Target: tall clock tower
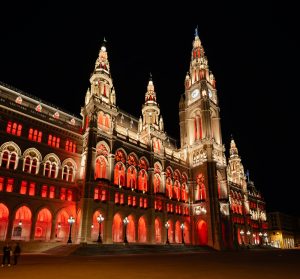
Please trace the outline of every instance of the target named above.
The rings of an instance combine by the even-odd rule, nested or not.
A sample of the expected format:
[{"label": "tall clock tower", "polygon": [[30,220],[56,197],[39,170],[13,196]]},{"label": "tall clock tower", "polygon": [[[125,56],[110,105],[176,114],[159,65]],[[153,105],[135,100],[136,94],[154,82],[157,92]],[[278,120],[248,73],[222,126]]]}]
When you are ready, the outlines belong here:
[{"label": "tall clock tower", "polygon": [[207,244],[217,249],[225,248],[230,245],[229,241],[231,233],[229,217],[228,187],[226,179],[226,167],[225,150],[222,144],[222,139],[220,123],[220,109],[218,103],[216,84],[213,74],[209,70],[208,62],[196,28],[191,57],[190,68],[185,79],[185,91],[180,100],[179,105],[180,133],[181,149],[186,149],[188,156],[188,163],[191,169],[192,201],[192,221],[193,241],[196,244]]}]

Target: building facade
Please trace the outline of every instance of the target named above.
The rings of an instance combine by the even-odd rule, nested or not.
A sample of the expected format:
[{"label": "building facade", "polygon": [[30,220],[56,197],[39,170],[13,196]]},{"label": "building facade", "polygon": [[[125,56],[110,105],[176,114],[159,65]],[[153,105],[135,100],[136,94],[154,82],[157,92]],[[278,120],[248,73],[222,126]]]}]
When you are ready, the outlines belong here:
[{"label": "building facade", "polygon": [[258,235],[266,229],[265,203],[255,188],[253,183],[247,182],[243,167],[234,140],[231,141],[230,154],[227,164],[220,125],[220,111],[214,76],[209,70],[207,59],[196,29],[191,56],[190,68],[185,78],[185,91],[179,102],[180,148],[166,133],[155,90],[154,83],[150,77],[139,119],[119,109],[116,105],[117,95],[114,89],[106,47],[102,45],[94,68],[81,110],[81,119],[5,84],[0,84],[0,239],[55,241],[85,243],[96,241],[107,243],[146,243],[150,244],[179,243],[194,245],[207,245],[217,249],[232,248],[236,245],[243,245],[248,242],[254,245],[262,242]]},{"label": "building facade", "polygon": [[277,248],[287,249],[291,248],[300,247],[300,218],[295,217],[281,212],[269,212],[268,215],[269,225],[270,245]]}]

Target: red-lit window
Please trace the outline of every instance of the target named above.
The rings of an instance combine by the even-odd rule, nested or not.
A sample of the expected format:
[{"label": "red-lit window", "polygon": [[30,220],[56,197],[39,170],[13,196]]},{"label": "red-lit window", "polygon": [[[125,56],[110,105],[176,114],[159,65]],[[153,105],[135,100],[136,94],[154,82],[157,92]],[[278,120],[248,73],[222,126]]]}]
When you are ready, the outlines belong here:
[{"label": "red-lit window", "polygon": [[136,206],[136,196],[133,196],[132,201],[132,205],[135,206]]},{"label": "red-lit window", "polygon": [[60,138],[55,136],[53,136],[50,134],[49,133],[48,140],[48,145],[54,147],[59,148],[60,144]]},{"label": "red-lit window", "polygon": [[4,177],[0,177],[0,191],[3,191],[4,187]]},{"label": "red-lit window", "polygon": [[106,190],[102,190],[101,193],[101,199],[102,201],[106,201],[107,199],[107,191]]},{"label": "red-lit window", "polygon": [[76,143],[70,140],[68,140],[66,141],[65,150],[67,151],[75,153],[76,151]]},{"label": "red-lit window", "polygon": [[94,200],[100,200],[99,193],[99,188],[95,188],[94,191]]},{"label": "red-lit window", "polygon": [[115,193],[115,202],[116,204],[119,203],[119,193],[117,193],[119,192]]},{"label": "red-lit window", "polygon": [[132,197],[130,196],[128,196],[128,205],[131,206],[132,204]]},{"label": "red-lit window", "polygon": [[72,201],[73,199],[73,194],[72,190],[68,189],[67,192],[67,199],[68,201]]},{"label": "red-lit window", "polygon": [[42,136],[42,132],[37,130],[38,129],[34,129],[30,128],[29,130],[28,139],[31,140],[38,142],[41,142]]},{"label": "red-lit window", "polygon": [[1,167],[7,168],[8,159],[9,155],[9,152],[8,151],[4,151],[2,155],[2,158]]},{"label": "red-lit window", "polygon": [[50,186],[49,193],[49,198],[53,199],[54,197],[55,199],[55,187],[54,186]]},{"label": "red-lit window", "polygon": [[60,199],[62,200],[66,200],[66,189],[65,188],[61,188],[60,191]]},{"label": "red-lit window", "polygon": [[46,198],[48,193],[48,186],[47,185],[43,185],[41,189],[41,197]]},{"label": "red-lit window", "polygon": [[139,205],[142,209],[143,207],[143,198],[141,197],[139,201]]},{"label": "red-lit window", "polygon": [[20,193],[21,194],[26,194],[27,192],[27,181],[22,180],[24,181],[21,182]]},{"label": "red-lit window", "polygon": [[122,194],[124,193],[120,194],[120,204],[124,204],[124,194]]},{"label": "red-lit window", "polygon": [[144,198],[144,208],[147,208],[148,205],[147,200],[148,199]]},{"label": "red-lit window", "polygon": [[15,122],[8,121],[6,130],[7,132],[8,133],[19,136],[21,136],[22,126],[22,125]]},{"label": "red-lit window", "polygon": [[50,173],[50,162],[46,162],[45,167],[45,176],[48,177],[49,177]]},{"label": "red-lit window", "polygon": [[10,157],[9,166],[8,168],[11,169],[15,169],[16,163],[16,154],[14,153],[12,153]]},{"label": "red-lit window", "polygon": [[14,179],[13,178],[9,178],[7,179],[6,188],[6,192],[12,192],[13,191]]},{"label": "red-lit window", "polygon": [[34,196],[35,194],[35,188],[36,184],[34,182],[30,182],[29,187],[29,196]]},{"label": "red-lit window", "polygon": [[56,164],[52,164],[51,167],[51,172],[50,177],[52,178],[56,178]]}]

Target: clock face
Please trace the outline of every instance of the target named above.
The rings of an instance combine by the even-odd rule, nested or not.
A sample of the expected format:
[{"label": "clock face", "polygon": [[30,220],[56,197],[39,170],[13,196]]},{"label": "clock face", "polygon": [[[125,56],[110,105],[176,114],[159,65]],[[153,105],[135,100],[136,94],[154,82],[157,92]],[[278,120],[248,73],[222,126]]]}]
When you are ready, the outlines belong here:
[{"label": "clock face", "polygon": [[192,99],[194,99],[198,97],[200,93],[198,89],[195,89],[191,94]]},{"label": "clock face", "polygon": [[212,98],[213,95],[211,90],[209,89],[208,88],[209,98]]}]

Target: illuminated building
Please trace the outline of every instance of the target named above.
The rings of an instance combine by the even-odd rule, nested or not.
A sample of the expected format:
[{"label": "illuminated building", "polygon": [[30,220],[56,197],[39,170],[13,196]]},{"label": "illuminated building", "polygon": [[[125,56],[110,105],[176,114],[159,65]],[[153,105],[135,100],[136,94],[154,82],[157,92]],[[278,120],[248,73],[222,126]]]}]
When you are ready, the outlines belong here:
[{"label": "illuminated building", "polygon": [[[247,188],[246,178],[233,140],[231,144],[229,163],[227,167],[220,125],[220,111],[214,75],[209,71],[207,59],[196,29],[189,71],[185,78],[185,91],[179,102],[180,148],[166,133],[153,81],[151,76],[146,89],[145,98],[139,119],[117,108],[117,93],[114,89],[106,47],[102,45],[94,68],[81,110],[82,119],[4,84],[0,86],[1,93],[0,106],[1,110],[0,135],[0,239],[57,241],[83,243],[96,241],[106,243],[146,243],[150,244],[181,243],[196,245],[207,245],[218,249],[233,248],[235,241],[241,245],[240,234],[242,228],[256,235],[261,227],[255,227],[257,223],[266,221],[264,203]],[[257,207],[252,209],[251,198]]]},{"label": "illuminated building", "polygon": [[299,238],[300,232],[300,219],[290,215],[279,212],[268,212],[269,229],[270,241],[270,245],[277,248],[293,248],[299,246],[300,240],[299,242],[300,236]]}]

